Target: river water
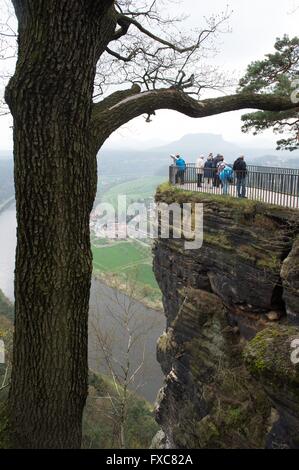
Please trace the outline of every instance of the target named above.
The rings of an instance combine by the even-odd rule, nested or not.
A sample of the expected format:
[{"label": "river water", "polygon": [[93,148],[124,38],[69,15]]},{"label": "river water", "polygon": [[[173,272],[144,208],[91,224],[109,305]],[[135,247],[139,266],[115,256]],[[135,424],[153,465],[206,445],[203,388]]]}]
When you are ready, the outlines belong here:
[{"label": "river water", "polygon": [[13,283],[14,281],[14,262],[15,258],[16,236],[16,218],[15,207],[12,207],[0,213],[0,288],[9,299],[13,301],[14,293]]},{"label": "river water", "polygon": [[[159,365],[156,359],[156,343],[158,338],[162,333],[165,327],[165,318],[163,313],[147,308],[142,304],[94,279],[92,283],[90,302],[89,343],[89,366],[94,371],[108,374],[107,363],[104,359],[103,348],[104,342],[109,351],[109,355],[114,372],[121,374],[121,367],[129,362],[130,376],[134,375],[130,388],[151,402],[155,400],[157,393],[163,382],[163,376]],[[15,206],[0,213],[0,288],[9,299],[13,301],[14,294],[13,289],[15,251],[16,241],[16,221]],[[130,337],[134,345],[129,348],[131,352],[127,352]],[[124,321],[125,317],[128,321],[127,328]]]}]

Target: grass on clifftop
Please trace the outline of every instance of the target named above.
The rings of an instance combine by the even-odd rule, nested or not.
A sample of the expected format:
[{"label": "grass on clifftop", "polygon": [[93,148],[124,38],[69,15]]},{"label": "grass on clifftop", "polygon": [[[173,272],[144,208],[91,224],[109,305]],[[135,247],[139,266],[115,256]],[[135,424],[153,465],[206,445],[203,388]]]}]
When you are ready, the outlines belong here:
[{"label": "grass on clifftop", "polygon": [[223,204],[227,207],[238,210],[238,212],[243,212],[244,214],[265,213],[269,211],[273,214],[280,215],[286,214],[298,217],[298,210],[280,206],[273,205],[259,201],[244,198],[239,198],[228,195],[219,195],[187,190],[175,187],[168,182],[165,182],[158,186],[156,194],[156,202],[162,202],[171,203],[176,202],[180,203],[189,202],[208,203],[212,202]]},{"label": "grass on clifftop", "polygon": [[224,203],[229,206],[234,207],[250,207],[260,203],[248,199],[236,198],[228,195],[226,196],[206,193],[182,189],[176,187],[172,185],[168,182],[166,182],[158,186],[156,194],[156,200],[159,201],[162,195],[163,201],[167,202],[166,199],[169,198],[174,202],[174,200],[178,202],[215,202]]}]

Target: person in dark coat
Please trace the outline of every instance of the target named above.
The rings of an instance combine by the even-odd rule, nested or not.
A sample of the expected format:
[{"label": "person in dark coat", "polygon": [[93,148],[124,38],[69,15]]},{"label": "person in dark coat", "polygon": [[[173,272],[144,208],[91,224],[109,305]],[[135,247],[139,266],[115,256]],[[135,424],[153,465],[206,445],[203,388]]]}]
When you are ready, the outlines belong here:
[{"label": "person in dark coat", "polygon": [[242,155],[234,162],[233,169],[235,173],[237,184],[236,183],[237,189],[237,193],[239,198],[246,198],[246,185],[247,169],[247,165],[245,161],[245,157]]},{"label": "person in dark coat", "polygon": [[210,154],[208,157],[207,161],[205,162],[204,169],[204,178],[208,180],[208,184],[211,182],[209,181],[213,179],[213,156]]}]

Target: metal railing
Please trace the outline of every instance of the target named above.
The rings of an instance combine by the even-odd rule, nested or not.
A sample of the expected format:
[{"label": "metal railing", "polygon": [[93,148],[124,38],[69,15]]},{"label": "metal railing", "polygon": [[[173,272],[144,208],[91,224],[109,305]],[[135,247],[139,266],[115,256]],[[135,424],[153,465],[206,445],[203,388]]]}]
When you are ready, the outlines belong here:
[{"label": "metal railing", "polygon": [[229,195],[235,197],[247,197],[248,199],[260,201],[265,203],[297,209],[299,209],[299,169],[292,169],[247,165],[247,173],[234,171],[229,179],[222,179],[215,168],[210,168],[200,169],[194,164],[187,164],[186,169],[182,171],[174,165],[170,166],[169,171],[169,182],[186,190],[203,192],[218,195]]}]

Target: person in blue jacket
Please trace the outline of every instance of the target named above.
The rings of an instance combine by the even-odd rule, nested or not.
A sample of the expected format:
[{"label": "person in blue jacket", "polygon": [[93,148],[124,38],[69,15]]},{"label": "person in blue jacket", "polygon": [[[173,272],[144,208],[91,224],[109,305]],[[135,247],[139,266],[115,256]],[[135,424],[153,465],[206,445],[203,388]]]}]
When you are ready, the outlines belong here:
[{"label": "person in blue jacket", "polygon": [[229,193],[229,185],[232,180],[233,173],[233,169],[227,164],[224,162],[223,161],[223,166],[219,174],[220,181],[222,182],[223,189],[223,193],[224,195],[228,195]]},{"label": "person in blue jacket", "polygon": [[180,182],[181,185],[184,185],[185,176],[186,166],[185,160],[178,154],[176,156],[176,165],[178,169],[176,176],[176,183]]}]

